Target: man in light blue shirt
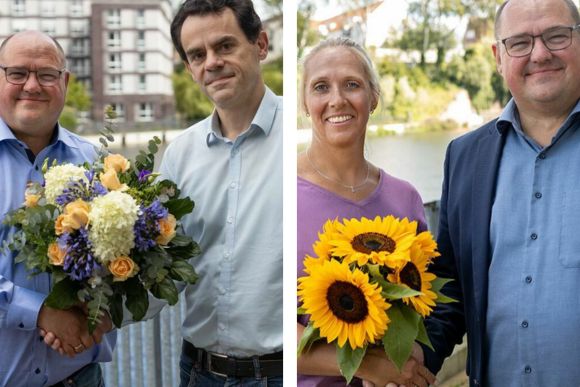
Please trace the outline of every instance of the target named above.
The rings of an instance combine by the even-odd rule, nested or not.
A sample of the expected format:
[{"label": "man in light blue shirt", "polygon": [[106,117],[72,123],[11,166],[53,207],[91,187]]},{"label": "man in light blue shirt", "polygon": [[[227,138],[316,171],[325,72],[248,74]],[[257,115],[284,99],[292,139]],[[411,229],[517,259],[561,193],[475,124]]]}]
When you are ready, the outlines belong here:
[{"label": "man in light blue shirt", "polygon": [[[78,164],[93,160],[97,153],[92,145],[58,125],[57,120],[63,108],[69,76],[63,51],[55,40],[39,32],[26,31],[10,36],[0,46],[0,222],[5,215],[23,204],[26,185],[30,181],[42,181],[41,167],[45,159]],[[92,337],[87,331],[86,319],[80,310],[55,310],[42,305],[50,289],[50,275],[43,274],[32,277],[23,264],[15,264],[13,254],[0,254],[0,386],[18,387],[23,386],[101,386],[103,382],[98,362],[111,360],[116,338],[115,332],[104,335],[100,327]],[[73,358],[64,356],[45,345],[39,333],[39,328],[53,332],[61,340],[64,352]],[[14,230],[0,223],[0,241],[6,240]]]},{"label": "man in light blue shirt", "polygon": [[455,279],[442,290],[462,302],[438,307],[427,321],[427,328],[436,352],[425,350],[425,363],[433,371],[437,371],[444,359],[467,330],[469,352],[467,368],[471,386],[577,386],[580,382],[580,302],[580,239],[577,234],[580,210],[580,17],[576,4],[569,0],[508,0],[497,11],[495,30],[497,42],[492,46],[498,70],[514,96],[498,119],[452,142],[447,149],[438,242],[442,256],[434,263],[433,271],[438,275]]},{"label": "man in light blue shirt", "polygon": [[266,58],[268,50],[268,38],[250,0],[219,2],[204,0],[188,0],[180,8],[172,24],[172,37],[177,50],[195,81],[214,104],[215,110],[211,116],[189,128],[167,147],[160,169],[162,175],[175,182],[183,195],[190,196],[196,203],[195,211],[182,219],[185,232],[200,244],[203,253],[192,261],[199,274],[199,281],[185,290],[187,312],[182,331],[184,338],[181,365],[181,386],[224,385],[237,382],[246,385],[282,386],[282,101],[265,86],[261,76],[260,61]]}]

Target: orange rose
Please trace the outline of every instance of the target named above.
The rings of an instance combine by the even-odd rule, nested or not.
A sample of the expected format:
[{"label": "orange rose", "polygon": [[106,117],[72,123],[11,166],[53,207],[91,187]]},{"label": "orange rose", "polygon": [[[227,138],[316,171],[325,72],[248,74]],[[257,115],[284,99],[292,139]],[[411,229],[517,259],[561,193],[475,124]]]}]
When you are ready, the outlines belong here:
[{"label": "orange rose", "polygon": [[60,235],[64,233],[65,232],[72,232],[72,229],[68,228],[65,228],[64,224],[63,226],[63,220],[65,219],[65,215],[63,214],[62,214],[58,216],[55,222],[55,231],[56,235]]},{"label": "orange rose", "polygon": [[122,172],[126,172],[130,167],[130,162],[120,154],[111,154],[104,158],[104,168],[105,172],[109,172],[109,171],[113,170],[118,173]]},{"label": "orange rose", "polygon": [[29,208],[34,207],[36,207],[40,198],[40,195],[36,194],[25,194],[25,200],[24,205]]},{"label": "orange rose", "polygon": [[138,272],[139,268],[133,260],[127,256],[120,256],[109,262],[108,267],[109,271],[113,274],[114,278],[113,281],[124,281],[134,276]]},{"label": "orange rose", "polygon": [[47,253],[49,260],[50,264],[54,265],[55,266],[62,266],[64,262],[64,259],[66,254],[66,250],[60,248],[57,243],[51,243],[48,248],[48,252]]},{"label": "orange rose", "polygon": [[166,245],[173,239],[176,234],[175,227],[176,229],[176,218],[170,213],[167,218],[159,220],[160,235],[156,238],[156,242],[161,245]]},{"label": "orange rose", "polygon": [[85,202],[81,199],[77,199],[77,200],[66,205],[64,211],[64,218],[62,221],[62,227],[76,230],[89,223],[89,214],[90,208],[89,204]]},{"label": "orange rose", "polygon": [[128,188],[125,184],[121,184],[116,171],[113,169],[111,169],[106,172],[100,174],[100,180],[104,187],[111,191],[124,191]]}]

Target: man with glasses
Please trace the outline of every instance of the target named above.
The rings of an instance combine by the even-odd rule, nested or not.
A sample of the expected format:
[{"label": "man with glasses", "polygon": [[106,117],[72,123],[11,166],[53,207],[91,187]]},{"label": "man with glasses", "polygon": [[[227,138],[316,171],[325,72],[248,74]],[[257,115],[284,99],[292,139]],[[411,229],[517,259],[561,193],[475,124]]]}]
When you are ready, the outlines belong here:
[{"label": "man with glasses", "polygon": [[442,291],[460,302],[439,306],[425,323],[435,350],[424,348],[425,364],[434,374],[466,332],[468,337],[468,372],[471,386],[577,386],[580,380],[580,242],[577,232],[580,213],[580,17],[576,5],[570,0],[508,0],[500,6],[496,14],[494,54],[498,71],[504,79],[513,97],[498,118],[478,129],[451,142],[447,150],[440,216],[438,243],[441,255],[432,266],[434,274],[454,279]]},{"label": "man with glasses", "polygon": [[[28,181],[42,181],[42,165],[45,159],[78,164],[93,160],[96,155],[93,145],[63,128],[57,122],[64,105],[69,75],[63,50],[58,43],[47,35],[34,31],[25,31],[10,36],[0,44],[0,242],[8,239],[13,230],[1,222],[6,213],[20,206],[24,201],[24,193]],[[15,264],[13,253],[0,253],[0,365],[0,386],[103,386],[99,362],[111,360],[116,337],[115,332],[104,335],[111,325],[99,327],[92,336],[88,332],[86,318],[80,309],[56,310],[42,305],[50,289],[50,278],[47,273],[31,277],[23,263]],[[62,351],[72,358],[61,355],[46,346],[39,334],[39,328],[53,333],[62,341]]]}]

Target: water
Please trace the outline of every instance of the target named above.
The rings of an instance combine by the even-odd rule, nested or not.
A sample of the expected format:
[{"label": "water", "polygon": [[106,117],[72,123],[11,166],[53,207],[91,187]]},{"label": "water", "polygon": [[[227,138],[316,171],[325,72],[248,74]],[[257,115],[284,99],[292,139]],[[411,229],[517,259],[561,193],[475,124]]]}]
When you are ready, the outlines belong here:
[{"label": "water", "polygon": [[366,145],[366,156],[374,164],[392,175],[410,182],[419,191],[424,203],[440,199],[443,176],[443,166],[446,148],[451,140],[465,133],[464,130],[435,132],[387,136],[368,139]]}]

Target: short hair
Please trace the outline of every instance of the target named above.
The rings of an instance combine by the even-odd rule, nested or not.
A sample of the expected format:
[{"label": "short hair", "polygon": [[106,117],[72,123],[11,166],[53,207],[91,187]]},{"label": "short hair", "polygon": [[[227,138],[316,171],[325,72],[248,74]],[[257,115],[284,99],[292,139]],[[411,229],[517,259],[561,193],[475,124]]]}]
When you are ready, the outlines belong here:
[{"label": "short hair", "polygon": [[183,24],[188,17],[197,15],[204,16],[210,14],[221,14],[227,8],[231,9],[235,16],[239,26],[250,43],[255,43],[262,29],[262,23],[259,17],[255,11],[251,0],[186,0],[180,7],[171,24],[171,34],[174,46],[183,61],[187,62],[187,56],[183,48],[181,40],[181,32]]},{"label": "short hair", "polygon": [[[501,26],[501,17],[504,9],[510,0],[506,0],[501,4],[496,13],[494,24],[494,30],[495,38],[499,40],[500,39],[499,34],[499,30]],[[576,24],[580,24],[580,14],[578,8],[572,0],[562,0],[566,5],[569,8],[570,14]]]},{"label": "short hair", "polygon": [[[32,31],[34,32],[38,32],[38,33],[47,37],[54,43],[56,47],[61,60],[62,65],[63,69],[67,67],[67,62],[66,55],[63,48],[62,47],[56,39],[49,35],[38,31]],[[17,32],[8,36],[0,45],[0,56],[1,56],[7,44],[12,38],[18,34],[22,33],[21,32]],[[27,31],[22,31],[25,32],[29,32]]]},{"label": "short hair", "polygon": [[379,78],[372,61],[363,47],[351,39],[344,37],[337,37],[324,40],[318,43],[302,60],[302,66],[303,72],[302,76],[300,96],[303,108],[305,105],[306,79],[306,68],[310,60],[324,49],[343,47],[351,51],[359,60],[363,68],[366,77],[369,83],[372,94],[375,98],[377,103],[379,102],[381,94],[381,90]]}]

